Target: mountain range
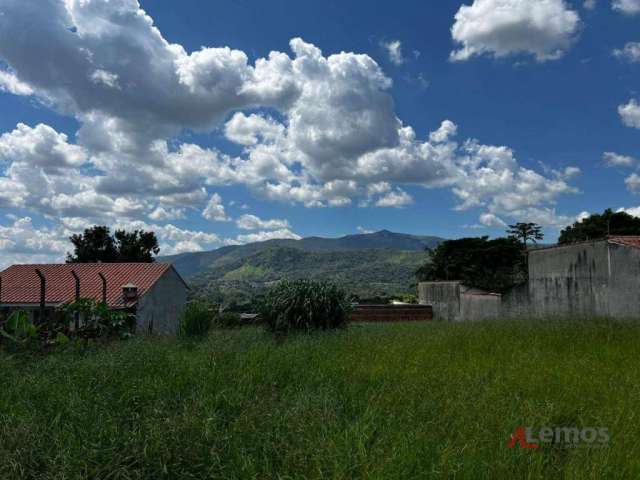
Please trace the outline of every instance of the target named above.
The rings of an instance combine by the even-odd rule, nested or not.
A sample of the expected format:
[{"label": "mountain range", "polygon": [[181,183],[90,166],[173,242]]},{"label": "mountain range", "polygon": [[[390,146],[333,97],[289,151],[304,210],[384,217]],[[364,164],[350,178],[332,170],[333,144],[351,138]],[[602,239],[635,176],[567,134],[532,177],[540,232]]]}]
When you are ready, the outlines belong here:
[{"label": "mountain range", "polygon": [[428,254],[425,250],[436,246],[444,239],[433,236],[421,236],[398,233],[383,230],[379,232],[346,236],[338,238],[309,237],[298,240],[282,239],[222,247],[213,251],[184,253],[178,255],[161,257],[157,260],[172,263],[180,274],[190,283],[194,295],[202,295],[221,303],[242,305],[249,303],[251,298],[260,293],[273,282],[285,278],[293,279],[304,278],[318,280],[329,280],[339,284],[351,294],[364,298],[389,297],[415,292],[415,270],[427,260]]}]

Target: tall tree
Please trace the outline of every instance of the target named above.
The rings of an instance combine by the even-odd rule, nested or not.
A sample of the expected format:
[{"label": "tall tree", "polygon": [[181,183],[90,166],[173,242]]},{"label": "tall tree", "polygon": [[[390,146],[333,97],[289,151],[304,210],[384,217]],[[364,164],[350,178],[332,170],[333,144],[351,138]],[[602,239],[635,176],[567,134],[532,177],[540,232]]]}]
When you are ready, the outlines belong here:
[{"label": "tall tree", "polygon": [[447,281],[454,280],[463,282],[467,286],[475,287],[494,292],[502,292],[523,281],[526,277],[526,266],[519,241],[513,238],[500,238],[489,240],[487,236],[476,238],[466,238],[444,241],[432,251],[430,261],[418,270],[417,275],[419,281]]},{"label": "tall tree", "polygon": [[117,230],[115,233],[115,241],[118,252],[119,262],[139,262],[150,263],[154,261],[153,255],[157,255],[159,252],[158,242],[154,232],[146,232],[142,230],[135,230],[131,232],[127,232],[124,230]]},{"label": "tall tree", "polygon": [[74,234],[69,239],[73,245],[74,249],[74,254],[67,253],[67,263],[93,263],[97,262],[112,263],[118,261],[118,254],[113,237],[110,234],[109,228],[105,226],[95,226],[90,228],[85,229],[83,234]]},{"label": "tall tree", "polygon": [[510,237],[522,242],[524,248],[526,249],[530,240],[535,244],[539,240],[543,240],[544,236],[541,226],[535,223],[521,223],[523,222],[513,225],[509,225],[507,231]]},{"label": "tall tree", "polygon": [[138,229],[131,232],[119,230],[112,236],[108,227],[104,226],[95,226],[84,230],[83,234],[75,234],[71,236],[70,240],[74,247],[74,254],[67,253],[67,263],[93,263],[100,262],[104,263],[129,262],[150,263],[154,261],[153,255],[157,255],[160,249],[154,232],[146,232]]},{"label": "tall tree", "polygon": [[640,218],[631,215],[625,212],[614,212],[610,209],[606,209],[602,214],[593,214],[577,222],[561,231],[559,239],[559,244],[565,244],[602,238],[608,235],[640,235]]}]

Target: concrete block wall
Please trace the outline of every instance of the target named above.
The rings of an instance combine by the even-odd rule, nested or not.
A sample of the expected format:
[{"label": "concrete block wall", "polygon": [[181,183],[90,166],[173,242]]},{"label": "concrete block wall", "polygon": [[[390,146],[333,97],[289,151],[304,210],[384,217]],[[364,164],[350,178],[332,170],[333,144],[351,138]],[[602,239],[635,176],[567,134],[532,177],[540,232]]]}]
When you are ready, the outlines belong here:
[{"label": "concrete block wall", "polygon": [[608,290],[606,293],[607,316],[620,319],[640,319],[640,249],[613,244],[609,244],[609,268],[610,274],[608,284]]},{"label": "concrete block wall", "polygon": [[423,305],[432,305],[434,318],[449,321],[455,321],[459,319],[460,313],[460,298],[462,286],[460,282],[421,282],[418,286],[419,303]]},{"label": "concrete block wall", "polygon": [[539,317],[570,317],[607,316],[609,312],[609,246],[607,240],[598,241],[530,251],[529,256],[529,291],[533,315]]},{"label": "concrete block wall", "polygon": [[500,317],[513,319],[522,318],[531,318],[532,314],[532,310],[529,292],[529,286],[528,281],[512,288],[501,296]]},{"label": "concrete block wall", "polygon": [[421,282],[418,287],[420,303],[433,306],[434,318],[450,321],[470,321],[496,317],[507,318],[582,318],[605,317],[620,319],[640,319],[640,249],[629,245],[623,245],[603,239],[595,241],[530,251],[529,256],[529,277],[527,283],[517,286],[502,295],[488,295],[484,292],[467,288],[459,282]]},{"label": "concrete block wall", "polygon": [[460,314],[458,319],[462,321],[475,321],[496,318],[500,317],[501,307],[501,295],[488,293],[462,293],[460,301]]}]

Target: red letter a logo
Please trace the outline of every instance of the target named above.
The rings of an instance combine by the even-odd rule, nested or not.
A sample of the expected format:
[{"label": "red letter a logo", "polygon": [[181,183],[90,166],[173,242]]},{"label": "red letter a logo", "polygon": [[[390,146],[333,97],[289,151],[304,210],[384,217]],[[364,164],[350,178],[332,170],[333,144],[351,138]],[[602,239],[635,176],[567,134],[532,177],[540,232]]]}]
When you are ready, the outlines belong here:
[{"label": "red letter a logo", "polygon": [[526,431],[524,427],[518,427],[515,431],[510,440],[508,444],[508,448],[513,449],[518,442],[520,448],[527,449],[537,449],[540,445],[533,443],[528,443],[527,439],[527,435]]}]

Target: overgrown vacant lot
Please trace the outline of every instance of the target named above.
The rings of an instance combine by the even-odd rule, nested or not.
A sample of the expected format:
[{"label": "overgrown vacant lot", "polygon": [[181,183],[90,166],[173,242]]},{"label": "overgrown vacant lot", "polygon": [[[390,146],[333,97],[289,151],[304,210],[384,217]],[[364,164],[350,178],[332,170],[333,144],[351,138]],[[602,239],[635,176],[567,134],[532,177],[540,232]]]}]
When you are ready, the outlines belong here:
[{"label": "overgrown vacant lot", "polygon": [[[464,478],[638,478],[640,474],[640,324],[596,322],[526,323],[355,325],[344,331],[277,341],[256,328],[213,332],[205,342],[187,344],[172,338],[137,339],[86,352],[62,352],[38,358],[0,354],[0,478],[381,478],[459,477]],[[572,449],[544,446],[537,450],[507,449],[507,442],[517,426],[608,427],[612,437],[607,447]]]}]

